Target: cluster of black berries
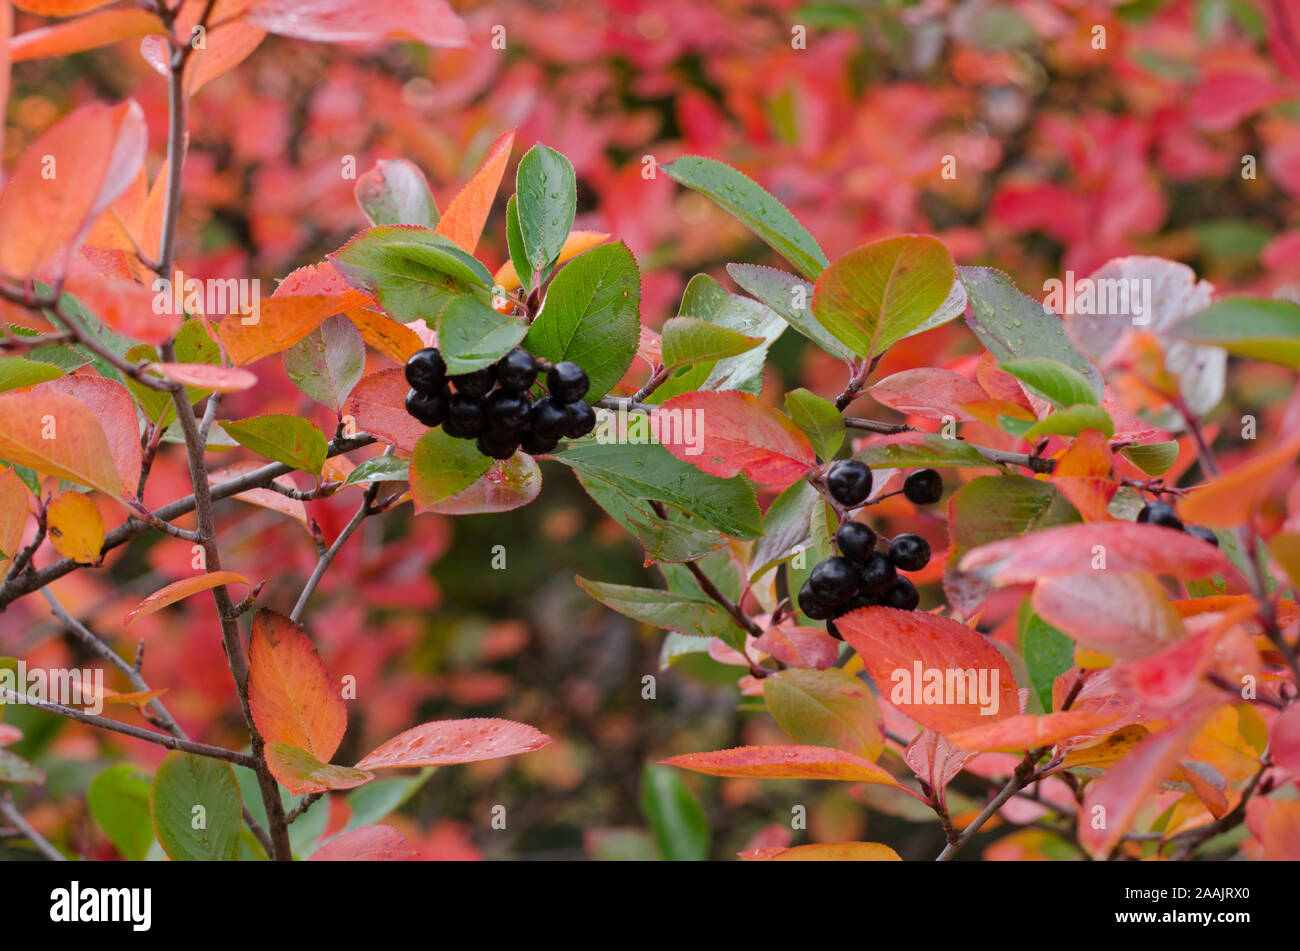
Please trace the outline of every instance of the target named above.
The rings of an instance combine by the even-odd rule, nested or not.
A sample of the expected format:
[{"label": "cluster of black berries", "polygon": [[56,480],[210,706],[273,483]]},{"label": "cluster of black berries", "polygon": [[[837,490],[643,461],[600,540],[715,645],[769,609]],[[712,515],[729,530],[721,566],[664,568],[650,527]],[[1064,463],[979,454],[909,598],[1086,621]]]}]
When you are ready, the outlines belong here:
[{"label": "cluster of black berries", "polygon": [[[799,609],[811,619],[827,621],[827,632],[839,638],[833,619],[858,608],[877,605],[909,610],[917,609],[920,595],[912,581],[900,575],[899,571],[920,571],[930,562],[931,547],[923,537],[909,533],[901,534],[888,541],[886,551],[876,551],[877,534],[862,522],[846,521],[836,533],[836,545],[840,553],[817,564],[798,593]],[[849,507],[860,505],[871,494],[872,478],[870,469],[858,460],[844,460],[833,466],[827,476],[827,488],[835,500]],[[903,495],[916,504],[930,504],[942,497],[942,478],[931,468],[910,473],[904,484]]]},{"label": "cluster of black berries", "polygon": [[1140,523],[1146,523],[1159,525],[1181,531],[1219,547],[1219,541],[1215,533],[1208,527],[1199,525],[1184,525],[1173,507],[1166,502],[1154,501],[1143,506],[1135,520]]},{"label": "cluster of black berries", "polygon": [[566,360],[549,367],[546,378],[548,395],[534,401],[530,393],[544,364],[520,348],[513,349],[493,365],[465,374],[447,376],[445,362],[437,348],[424,348],[413,355],[405,366],[405,377],[412,388],[405,399],[406,412],[429,428],[441,425],[448,436],[475,440],[479,452],[496,459],[509,459],[519,448],[532,455],[553,452],[561,438],[578,438],[592,431],[597,423],[594,409],[583,399],[590,386],[586,372],[577,364]]}]

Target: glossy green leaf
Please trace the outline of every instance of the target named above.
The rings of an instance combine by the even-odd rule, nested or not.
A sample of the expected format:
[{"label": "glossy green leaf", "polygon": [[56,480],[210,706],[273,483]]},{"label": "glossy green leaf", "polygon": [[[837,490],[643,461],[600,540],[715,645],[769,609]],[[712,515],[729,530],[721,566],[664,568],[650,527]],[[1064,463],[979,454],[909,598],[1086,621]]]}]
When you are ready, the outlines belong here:
[{"label": "glossy green leaf", "polygon": [[387,246],[393,253],[426,266],[433,270],[448,274],[469,286],[491,287],[494,283],[490,272],[476,259],[448,239],[447,243],[394,241]]},{"label": "glossy green leaf", "polygon": [[1108,438],[1114,434],[1114,424],[1109,414],[1099,405],[1084,403],[1065,408],[1036,423],[1023,433],[1021,438],[1031,441],[1040,436],[1051,434],[1073,436],[1077,435],[1086,429],[1094,429],[1100,431]]},{"label": "glossy green leaf", "polygon": [[924,434],[920,438],[906,442],[876,444],[856,453],[854,457],[872,467],[903,468],[914,468],[935,466],[980,467],[991,465],[973,447],[960,440],[947,438],[937,434]]},{"label": "glossy green leaf", "polygon": [[442,427],[428,430],[417,442],[410,457],[410,481],[412,497],[418,511],[468,488],[489,469],[493,460],[478,451],[474,440],[458,439],[446,434]]},{"label": "glossy green leaf", "polygon": [[786,410],[793,420],[808,436],[819,458],[825,461],[832,459],[843,443],[845,435],[843,416],[833,403],[817,396],[807,389],[799,388],[788,393],[785,400]]},{"label": "glossy green leaf", "polygon": [[529,150],[520,161],[516,176],[516,203],[521,242],[528,265],[523,271],[516,268],[518,274],[548,272],[558,258],[572,226],[576,210],[576,176],[568,159],[557,151],[539,143]]},{"label": "glossy green leaf", "polygon": [[716,602],[702,595],[691,598],[657,588],[647,588],[594,581],[578,576],[576,581],[587,593],[610,609],[633,619],[656,627],[702,637],[719,637],[734,644],[743,634],[728,613]]},{"label": "glossy green leaf", "polygon": [[409,481],[409,460],[395,456],[381,455],[365,461],[354,468],[343,481],[344,485],[394,481]]},{"label": "glossy green leaf", "polygon": [[[374,227],[358,234],[337,251],[327,256],[352,285],[374,296],[386,312],[400,322],[423,319],[433,327],[448,304],[466,293],[470,287],[464,280],[408,257],[412,243],[445,249],[453,243],[431,229],[413,226],[388,225]],[[394,244],[402,245],[405,254],[393,249]]]},{"label": "glossy green leaf", "polygon": [[223,421],[224,431],[239,444],[269,459],[313,475],[320,475],[328,450],[327,438],[309,421],[300,417],[283,414],[274,414],[233,421]]},{"label": "glossy green leaf", "polygon": [[1028,598],[1023,603],[1018,620],[1018,646],[1028,674],[1031,686],[1044,712],[1053,712],[1052,690],[1056,677],[1074,667],[1074,642],[1032,611]]},{"label": "glossy green leaf", "polygon": [[706,361],[713,361],[739,355],[763,343],[763,338],[750,337],[724,327],[691,317],[677,317],[667,320],[661,330],[664,367],[675,367]]},{"label": "glossy green leaf", "polygon": [[90,812],[96,823],[126,860],[133,861],[143,860],[154,840],[150,806],[151,780],[132,764],[117,764],[102,771],[90,782],[87,795]]},{"label": "glossy green leaf", "polygon": [[727,271],[737,285],[778,314],[791,326],[832,355],[848,360],[854,357],[852,349],[839,340],[818,322],[812,311],[814,285],[778,269],[752,264],[727,264]]},{"label": "glossy green leaf", "polygon": [[1060,408],[1081,404],[1100,404],[1099,394],[1092,384],[1081,374],[1060,361],[1041,357],[1029,357],[1000,363],[1000,368],[1022,382],[1038,395]]},{"label": "glossy green leaf", "polygon": [[63,374],[60,368],[49,363],[30,360],[20,357],[2,357],[0,361],[0,392],[26,387],[57,378]]},{"label": "glossy green leaf", "polygon": [[489,366],[516,346],[524,337],[528,330],[527,324],[520,317],[499,313],[472,295],[461,295],[448,302],[437,322],[438,344],[446,363],[448,373],[453,375],[467,373]]}]

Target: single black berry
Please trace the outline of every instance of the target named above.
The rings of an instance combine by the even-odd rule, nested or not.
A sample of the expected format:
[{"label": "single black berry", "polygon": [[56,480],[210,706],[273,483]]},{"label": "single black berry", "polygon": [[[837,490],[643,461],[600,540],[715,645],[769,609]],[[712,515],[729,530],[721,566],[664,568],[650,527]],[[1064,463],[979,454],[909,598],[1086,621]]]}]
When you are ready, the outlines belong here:
[{"label": "single black berry", "polygon": [[905,480],[903,490],[905,497],[914,504],[932,504],[941,498],[943,490],[943,482],[937,470],[927,468],[912,472]]},{"label": "single black berry", "polygon": [[519,446],[518,433],[490,429],[479,436],[476,441],[476,445],[480,453],[494,458],[503,460],[511,458]]},{"label": "single black berry", "polygon": [[844,506],[856,506],[865,501],[870,494],[872,487],[872,474],[870,469],[860,461],[850,459],[837,462],[830,470],[827,476],[827,485],[833,498]]},{"label": "single black berry", "polygon": [[491,366],[467,373],[450,377],[451,382],[455,385],[456,393],[469,397],[485,397],[492,388],[494,380],[494,374]]},{"label": "single black berry", "polygon": [[889,553],[890,559],[897,568],[906,571],[919,571],[927,565],[931,556],[931,547],[925,539],[915,534],[905,533],[894,537],[889,543]]},{"label": "single black berry", "polygon": [[523,451],[532,455],[541,455],[548,454],[556,448],[559,440],[551,439],[543,439],[536,435],[530,427],[526,427],[520,434],[520,447]]},{"label": "single black berry", "polygon": [[445,362],[437,348],[424,348],[413,354],[408,360],[405,366],[405,377],[409,385],[419,391],[431,393],[441,390],[445,381]]},{"label": "single black berry", "polygon": [[458,438],[473,438],[483,433],[488,426],[483,399],[469,398],[459,393],[452,396],[449,404],[448,415],[444,428],[448,435]]},{"label": "single black berry", "polygon": [[577,364],[571,361],[563,361],[554,365],[548,374],[547,384],[550,395],[560,403],[571,403],[584,397],[589,389],[589,380],[585,371]]},{"label": "single black berry", "polygon": [[915,610],[919,604],[919,594],[914,584],[905,577],[899,577],[895,585],[881,596],[882,605],[908,611]]},{"label": "single black berry", "polygon": [[518,433],[528,423],[531,409],[531,400],[527,394],[497,389],[486,399],[485,410],[488,423],[492,428],[503,432]]},{"label": "single black berry", "polygon": [[527,391],[535,382],[538,372],[533,356],[520,348],[514,348],[497,362],[496,380],[504,389],[519,392]]},{"label": "single black berry", "polygon": [[534,403],[529,425],[537,437],[544,440],[560,439],[566,436],[572,421],[567,408],[552,397],[546,397]]},{"label": "single black berry", "polygon": [[809,581],[813,593],[820,602],[827,605],[837,605],[849,600],[858,590],[858,576],[857,567],[846,558],[834,556],[817,564],[810,574]]},{"label": "single black berry", "polygon": [[831,615],[831,608],[820,601],[813,592],[810,582],[806,580],[801,587],[797,597],[800,611],[809,618],[815,620],[827,620]]},{"label": "single black berry", "polygon": [[860,522],[847,521],[837,530],[836,539],[840,552],[843,556],[856,563],[860,564],[864,563],[873,550],[877,540],[876,533],[868,526]]},{"label": "single black berry", "polygon": [[1174,508],[1167,503],[1155,501],[1145,505],[1139,512],[1136,520],[1140,523],[1147,523],[1160,525],[1178,530],[1183,529],[1183,523],[1178,517]]},{"label": "single black berry", "polygon": [[447,417],[449,402],[448,393],[444,390],[426,392],[416,389],[410,389],[405,400],[405,406],[408,413],[425,426],[435,427],[443,423]]},{"label": "single black berry", "polygon": [[862,593],[870,595],[878,595],[889,589],[895,582],[898,577],[896,567],[889,557],[880,552],[872,552],[863,565],[859,569],[859,588]]},{"label": "single black berry", "polygon": [[1211,529],[1205,526],[1199,525],[1187,525],[1182,530],[1187,533],[1203,540],[1216,547],[1219,547],[1219,540],[1215,532]]},{"label": "single black berry", "polygon": [[565,405],[570,418],[570,424],[566,435],[570,438],[579,438],[589,433],[596,427],[596,416],[593,406],[580,399]]}]

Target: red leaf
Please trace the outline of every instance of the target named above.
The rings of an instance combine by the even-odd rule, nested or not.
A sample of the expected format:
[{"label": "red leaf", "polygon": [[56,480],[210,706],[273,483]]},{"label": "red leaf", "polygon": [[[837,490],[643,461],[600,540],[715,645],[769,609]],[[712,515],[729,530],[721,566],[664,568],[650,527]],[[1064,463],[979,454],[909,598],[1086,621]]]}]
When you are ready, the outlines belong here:
[{"label": "red leaf", "polygon": [[254,4],[246,15],[248,21],[277,34],[310,41],[344,43],[373,41],[387,39],[412,39],[430,47],[460,47],[468,45],[468,31],[464,23],[444,0],[264,0]]},{"label": "red leaf", "polygon": [[346,728],[345,704],[312,642],[303,632],[301,627],[282,615],[263,609],[255,613],[249,652],[249,704],[255,722],[266,743],[284,743],[308,752],[322,763],[327,763],[338,747]]},{"label": "red leaf", "polygon": [[373,435],[407,454],[413,451],[415,444],[429,430],[406,412],[405,397],[410,388],[405,378],[403,368],[397,367],[378,371],[363,377],[353,389],[347,400],[345,413],[353,417],[357,428]]},{"label": "red leaf", "polygon": [[48,272],[63,273],[67,256],[87,234],[95,218],[131,185],[144,159],[148,136],[142,109],[133,99],[114,107],[95,103],[76,109],[32,143],[21,156],[0,200],[0,270],[15,278],[27,278]]},{"label": "red leaf", "polygon": [[515,130],[511,129],[498,137],[490,147],[480,168],[447,207],[436,227],[437,233],[447,237],[468,253],[473,253],[481,235],[513,148]]},{"label": "red leaf", "polygon": [[224,367],[206,364],[156,363],[150,365],[149,369],[172,381],[206,390],[223,393],[232,393],[248,389],[257,383],[257,377],[249,371],[232,367]]},{"label": "red leaf", "polygon": [[1292,703],[1275,721],[1269,735],[1269,749],[1274,762],[1294,775],[1300,778],[1300,705]]},{"label": "red leaf", "polygon": [[904,414],[939,419],[948,414],[958,420],[969,420],[974,418],[963,408],[965,404],[985,401],[989,398],[980,386],[953,371],[940,368],[923,367],[903,371],[892,375],[869,387],[868,391],[878,403]]},{"label": "red leaf", "polygon": [[310,856],[307,861],[411,861],[419,858],[419,854],[397,830],[389,826],[364,826],[343,834],[329,841]]},{"label": "red leaf", "polygon": [[[970,627],[948,618],[882,607],[871,607],[852,611],[836,621],[837,628],[858,653],[881,695],[900,711],[922,725],[945,734],[1015,716],[1020,711],[1016,682],[1006,659],[989,640]],[[972,691],[972,675],[977,689]]]},{"label": "red leaf", "polygon": [[156,345],[174,337],[180,328],[182,319],[178,314],[154,312],[155,293],[149,288],[129,280],[111,279],[100,275],[91,268],[79,265],[79,259],[75,258],[70,263],[70,272],[65,284],[66,290],[77,298],[83,306],[111,329],[132,339]]},{"label": "red leaf", "polygon": [[1094,550],[1098,545],[1105,558],[1105,571],[1118,573],[1131,572],[1171,575],[1183,579],[1203,578],[1217,573],[1236,579],[1240,577],[1222,551],[1202,540],[1163,526],[1124,521],[1059,526],[1022,537],[1007,539],[979,547],[966,554],[959,563],[962,571],[977,573],[998,585],[1032,582],[1055,575],[1092,573],[1100,552]]},{"label": "red leaf", "polygon": [[752,643],[754,647],[790,667],[824,669],[833,665],[838,658],[839,642],[821,629],[783,623],[769,629]]},{"label": "red leaf", "polygon": [[123,621],[124,626],[131,623],[136,617],[148,615],[198,592],[211,589],[221,585],[242,584],[251,589],[252,585],[245,576],[231,571],[218,571],[198,575],[168,584],[145,598],[133,609],[126,614]]},{"label": "red leaf", "polygon": [[881,784],[903,789],[917,798],[916,793],[906,787],[881,767],[855,754],[827,747],[796,745],[772,745],[739,747],[720,751],[680,755],[659,761],[661,765],[670,765],[709,775],[771,779],[812,779]]},{"label": "red leaf", "polygon": [[1262,846],[1262,859],[1266,861],[1300,861],[1300,800],[1281,800],[1258,797],[1251,800],[1246,807],[1246,824],[1252,835]]},{"label": "red leaf", "polygon": [[1121,659],[1141,658],[1183,637],[1186,633],[1180,618],[1157,581],[1149,575],[1100,571],[1047,577],[1036,586],[1032,599],[1034,610],[1045,620],[1084,646]]},{"label": "red leaf", "polygon": [[[741,472],[756,482],[766,485],[787,486],[812,470],[816,457],[808,438],[788,416],[762,403],[752,394],[734,391],[692,392],[671,398],[652,412],[652,424],[669,453],[711,475],[727,479]],[[684,422],[690,413],[694,428],[687,430]],[[689,441],[683,437],[687,431],[695,437]]]},{"label": "red leaf", "polygon": [[430,722],[403,732],[374,750],[357,763],[357,768],[367,770],[421,766],[446,765],[495,759],[535,751],[552,743],[554,739],[528,725],[498,718],[473,718]]},{"label": "red leaf", "polygon": [[945,787],[980,753],[959,749],[940,734],[928,729],[918,734],[905,750],[904,760],[920,780],[930,788],[935,799],[941,806],[946,802]]},{"label": "red leaf", "polygon": [[981,751],[1002,751],[1011,752],[1040,747],[1049,747],[1064,739],[1112,725],[1123,716],[1118,712],[1081,711],[1069,710],[1042,715],[1021,714],[993,723],[962,730],[949,735],[951,742],[960,748]]},{"label": "red leaf", "polygon": [[439,501],[418,509],[419,514],[430,512],[451,515],[460,515],[505,512],[527,505],[540,495],[542,483],[541,471],[534,459],[526,453],[518,452],[510,460],[494,462],[487,472],[465,489]]},{"label": "red leaf", "polygon": [[1300,82],[1300,0],[1271,0],[1268,11],[1269,22],[1268,39],[1270,51],[1279,69],[1294,81]]}]

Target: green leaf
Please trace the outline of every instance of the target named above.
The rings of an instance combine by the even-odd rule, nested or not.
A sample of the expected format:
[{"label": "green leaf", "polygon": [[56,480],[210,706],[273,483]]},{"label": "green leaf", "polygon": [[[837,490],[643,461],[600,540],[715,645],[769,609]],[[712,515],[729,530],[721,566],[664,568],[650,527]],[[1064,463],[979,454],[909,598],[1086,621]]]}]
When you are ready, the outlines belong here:
[{"label": "green leaf", "polygon": [[843,416],[833,404],[801,387],[787,394],[785,403],[787,411],[795,423],[808,435],[819,458],[825,462],[833,458],[843,442],[845,434]]},{"label": "green leaf", "polygon": [[971,308],[966,321],[974,333],[1000,363],[1023,357],[1044,357],[1062,362],[1088,379],[1097,393],[1102,386],[1101,374],[1077,349],[1067,336],[1060,318],[1044,309],[1039,302],[1020,292],[1008,275],[996,269],[964,266],[956,270],[967,291]]},{"label": "green leaf", "polygon": [[859,678],[837,667],[822,670],[787,668],[764,679],[764,698],[768,708],[779,725],[799,743],[841,749],[875,762],[883,747],[883,727],[881,713],[871,689]]},{"label": "green leaf", "polygon": [[1148,475],[1155,476],[1165,473],[1176,461],[1179,453],[1179,446],[1176,440],[1149,444],[1127,446],[1121,450],[1122,454]]},{"label": "green leaf", "polygon": [[[388,314],[403,322],[421,318],[433,326],[447,305],[470,290],[470,285],[452,275],[428,266],[394,249],[392,245],[399,244],[409,253],[409,244],[416,243],[445,249],[451,242],[431,229],[412,226],[392,225],[374,227],[358,234],[337,251],[327,256],[352,285],[373,295]],[[490,291],[480,291],[485,296],[490,296]]]},{"label": "green leaf", "polygon": [[586,400],[593,403],[605,395],[623,377],[635,356],[639,339],[640,278],[634,257],[622,242],[598,246],[576,257],[557,273],[547,290],[542,310],[527,332],[524,347],[533,354],[555,362],[569,360],[580,364],[591,381]]},{"label": "green leaf", "polygon": [[1053,708],[1052,688],[1056,677],[1074,667],[1074,645],[1071,639],[1038,616],[1030,608],[1030,601],[1026,598],[1020,611],[1018,627],[1018,646],[1028,672],[1030,684],[1045,712],[1051,712]]},{"label": "green leaf", "polygon": [[417,442],[410,456],[410,481],[412,495],[417,511],[460,492],[471,485],[489,469],[493,460],[479,452],[472,440],[457,439],[449,435],[441,428],[429,429]]},{"label": "green leaf", "polygon": [[744,353],[763,343],[763,338],[746,336],[728,328],[690,317],[674,317],[666,321],[662,329],[662,349],[664,366],[669,368],[707,361],[712,362]]},{"label": "green leaf", "polygon": [[150,802],[155,835],[167,855],[175,861],[227,861],[236,859],[238,851],[238,835],[242,819],[240,790],[232,766],[227,762],[173,751],[167,755],[157,769],[151,791]]},{"label": "green leaf", "polygon": [[527,324],[518,317],[497,312],[475,297],[462,294],[447,303],[437,323],[438,344],[446,363],[448,374],[455,375],[467,373],[489,366],[516,346],[524,337],[528,330]]},{"label": "green leaf", "polygon": [[448,240],[446,244],[397,241],[387,245],[392,251],[402,257],[422,264],[433,270],[448,274],[469,286],[491,287],[494,282],[491,274],[478,260]]},{"label": "green leaf", "polygon": [[[26,785],[38,785],[44,783],[46,776],[41,770],[6,749],[0,749],[0,784],[7,783]],[[0,710],[3,710],[4,704],[0,704]]]},{"label": "green leaf", "polygon": [[283,414],[274,414],[233,421],[223,421],[224,431],[239,444],[269,459],[313,475],[320,476],[328,449],[327,438],[309,421],[300,417]]},{"label": "green leaf", "polygon": [[721,206],[808,277],[816,278],[827,265],[827,259],[813,237],[781,203],[753,180],[725,163],[697,156],[685,156],[661,167],[673,180],[706,196]]},{"label": "green leaf", "polygon": [[340,314],[329,317],[301,340],[283,351],[282,358],[287,375],[297,388],[311,399],[340,414],[348,396],[361,377],[365,368],[366,352],[364,340],[359,330],[346,316]]},{"label": "green leaf", "polygon": [[524,246],[519,221],[516,195],[512,195],[508,200],[506,209],[507,221],[507,243],[509,256],[524,293],[529,293],[533,288],[533,275]]},{"label": "green leaf", "polygon": [[555,460],[571,467],[580,475],[588,475],[607,482],[632,499],[665,501],[700,517],[717,529],[735,538],[752,539],[761,533],[761,519],[753,488],[743,476],[724,479],[708,475],[690,464],[679,460],[659,444],[603,444],[593,439],[568,444],[554,454]]},{"label": "green leaf", "polygon": [[599,582],[576,576],[577,583],[592,597],[617,613],[652,626],[702,637],[718,637],[734,645],[738,641],[743,642],[744,632],[739,629],[729,614],[716,601],[703,597],[685,597],[677,593],[658,589]]},{"label": "green leaf", "polygon": [[1286,300],[1236,297],[1222,300],[1176,324],[1169,332],[1173,336],[1207,345],[1217,345],[1236,355],[1277,363],[1295,369],[1300,369],[1300,306]]},{"label": "green leaf", "polygon": [[1099,394],[1087,378],[1058,360],[1039,357],[1030,357],[1001,363],[1000,368],[1019,380],[1041,397],[1062,408],[1078,404],[1100,404]]},{"label": "green leaf", "polygon": [[856,453],[854,457],[871,467],[900,468],[912,468],[942,466],[965,467],[985,467],[991,464],[972,447],[960,440],[947,438],[937,434],[924,434],[918,440],[902,443],[878,444]]},{"label": "green leaf", "polygon": [[811,308],[820,324],[862,358],[872,358],[886,351],[892,344],[914,332],[943,309],[951,291],[956,272],[950,251],[938,240],[930,236],[906,235],[873,242],[847,253],[828,266],[817,282]]},{"label": "green leaf", "polygon": [[584,842],[592,860],[599,862],[624,861],[656,861],[661,859],[661,855],[651,835],[644,830],[631,828],[608,828],[597,830],[592,830],[589,838]]},{"label": "green leaf", "polygon": [[516,175],[517,210],[520,232],[527,267],[517,273],[547,273],[557,260],[572,227],[576,209],[576,179],[572,165],[564,155],[540,143],[529,150],[520,161]]},{"label": "green leaf", "polygon": [[1082,520],[1070,502],[1049,482],[1018,475],[1009,475],[981,476],[960,487],[950,501],[950,532],[954,547],[962,552],[996,541]]},{"label": "green leaf", "polygon": [[343,481],[344,486],[367,483],[409,480],[409,460],[394,456],[382,455],[368,460],[355,467]]},{"label": "green leaf", "polygon": [[1022,434],[1021,438],[1031,441],[1039,436],[1051,434],[1073,436],[1077,435],[1086,429],[1094,429],[1100,431],[1108,438],[1114,434],[1114,424],[1109,414],[1099,405],[1084,403],[1065,408],[1037,422]]},{"label": "green leaf", "polygon": [[772,503],[763,517],[763,534],[756,542],[750,556],[750,579],[754,580],[773,566],[789,559],[808,547],[810,539],[810,519],[813,505],[821,497],[816,488],[805,480],[800,480],[783,491]]},{"label": "green leaf", "polygon": [[90,812],[95,821],[126,860],[131,861],[142,861],[154,841],[154,835],[149,804],[151,781],[132,764],[118,764],[101,771],[90,783],[87,796]]},{"label": "green leaf", "polygon": [[0,357],[0,392],[27,387],[63,376],[59,367],[48,363],[17,357]]},{"label": "green leaf", "polygon": [[710,832],[708,820],[700,804],[685,786],[677,772],[666,767],[647,765],[643,775],[641,805],[663,858],[669,861],[703,861],[708,859]]},{"label": "green leaf", "polygon": [[696,560],[722,547],[727,541],[726,536],[717,531],[686,521],[676,506],[665,507],[670,514],[667,520],[661,518],[648,508],[641,510],[641,518],[631,517],[630,523],[639,541],[645,549],[647,561],[656,562],[682,563]]},{"label": "green leaf", "polygon": [[727,264],[727,271],[738,286],[782,317],[789,325],[829,353],[847,361],[853,358],[854,352],[818,322],[812,311],[814,285],[778,269],[750,264]]},{"label": "green leaf", "polygon": [[661,646],[659,661],[661,670],[666,670],[677,660],[691,654],[707,654],[713,639],[709,637],[702,637],[686,634],[676,631],[669,631],[666,635]]}]

